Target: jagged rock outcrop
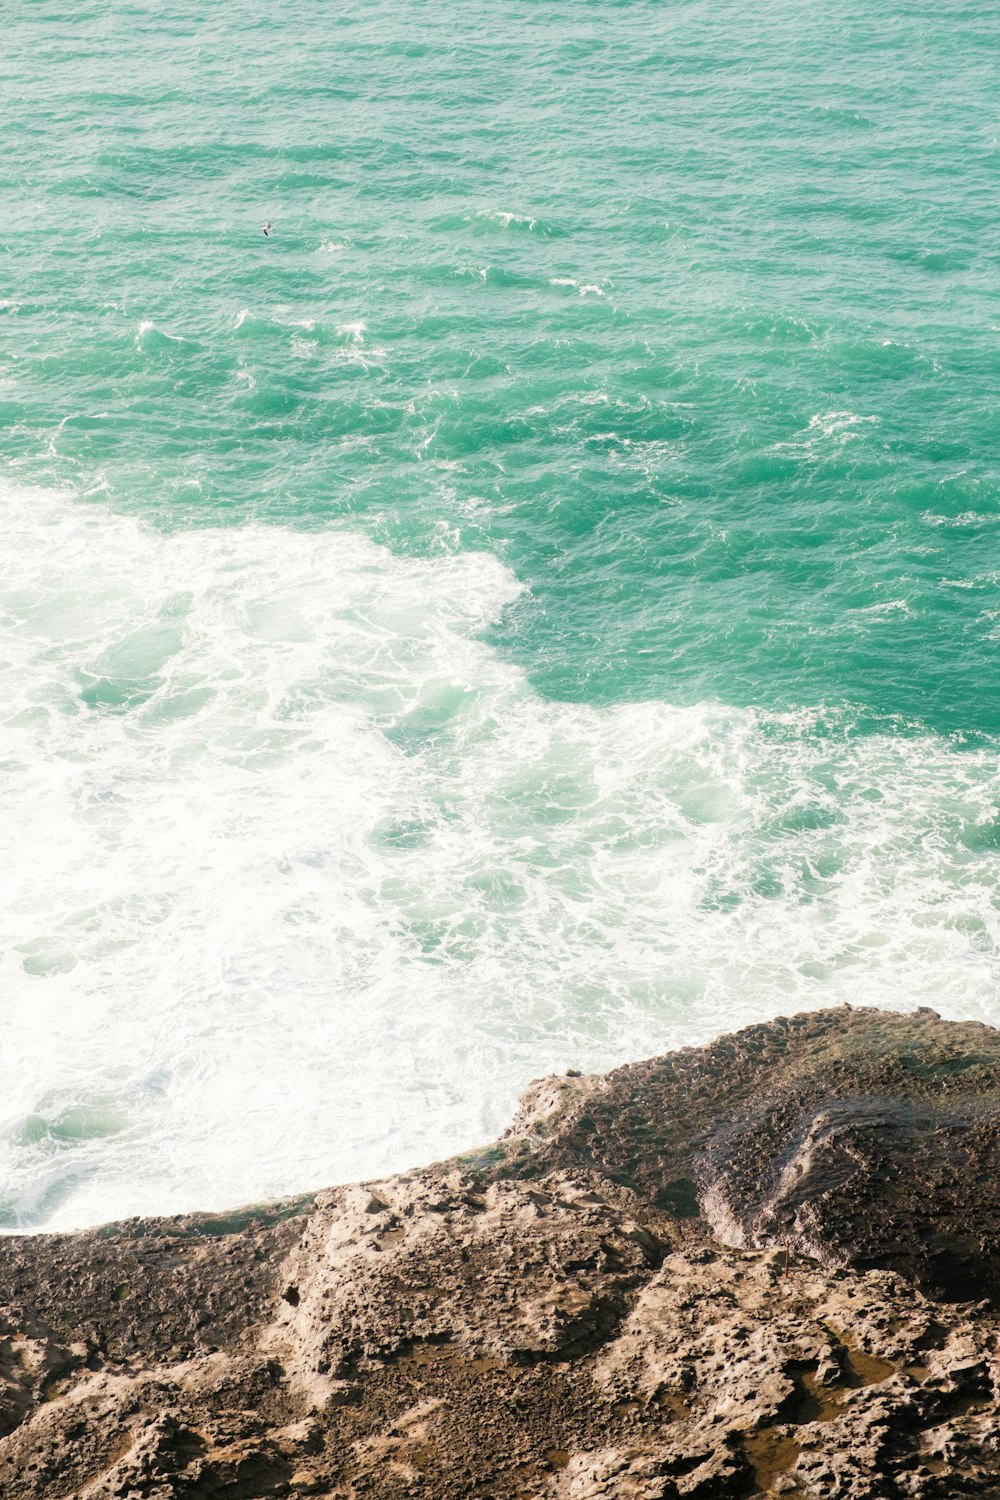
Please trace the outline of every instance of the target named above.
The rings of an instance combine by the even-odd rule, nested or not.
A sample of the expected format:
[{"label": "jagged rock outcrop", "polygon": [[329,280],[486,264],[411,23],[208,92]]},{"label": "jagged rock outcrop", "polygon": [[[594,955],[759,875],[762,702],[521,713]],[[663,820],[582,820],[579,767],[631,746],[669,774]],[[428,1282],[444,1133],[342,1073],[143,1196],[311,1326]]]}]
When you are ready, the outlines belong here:
[{"label": "jagged rock outcrop", "polygon": [[547,1079],[531,1087],[508,1134],[494,1146],[430,1168],[235,1215],[134,1221],[75,1235],[0,1240],[0,1494],[13,1500],[278,1496],[678,1500],[773,1495],[852,1500],[1000,1495],[999,1217],[1000,1033],[977,1025],[849,1009],[784,1019],[597,1078]]}]

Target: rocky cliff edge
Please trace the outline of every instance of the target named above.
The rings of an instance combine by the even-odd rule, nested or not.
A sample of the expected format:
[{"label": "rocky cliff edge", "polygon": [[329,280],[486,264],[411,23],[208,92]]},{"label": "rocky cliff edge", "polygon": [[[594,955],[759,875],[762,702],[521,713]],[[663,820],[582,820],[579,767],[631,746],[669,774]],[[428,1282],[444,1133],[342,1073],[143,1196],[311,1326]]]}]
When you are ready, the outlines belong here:
[{"label": "rocky cliff edge", "polygon": [[493,1146],[420,1171],[229,1215],[133,1220],[78,1234],[0,1239],[0,1493],[8,1500],[292,1496],[507,1500],[715,1500],[772,1494],[814,1500],[1000,1496],[1000,1033],[981,1025],[944,1022],[927,1009],[907,1015],[848,1008],[786,1018],[602,1076],[550,1078],[531,1086],[508,1133]]}]

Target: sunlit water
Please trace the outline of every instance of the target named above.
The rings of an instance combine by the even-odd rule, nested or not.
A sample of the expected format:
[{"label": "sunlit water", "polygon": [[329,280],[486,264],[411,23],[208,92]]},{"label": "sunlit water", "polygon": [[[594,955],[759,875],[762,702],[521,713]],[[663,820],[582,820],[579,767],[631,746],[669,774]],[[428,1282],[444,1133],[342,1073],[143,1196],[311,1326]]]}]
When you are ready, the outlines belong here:
[{"label": "sunlit water", "polygon": [[767,5],[559,0],[496,10],[468,1],[346,10],[295,3],[38,4],[9,8],[0,73],[6,130],[0,166],[0,518],[0,1226],[66,1226],[136,1212],[219,1206],[415,1164],[493,1137],[531,1076],[569,1066],[594,1070],[800,1006],[871,1002],[999,1021],[1000,817],[998,798],[1000,247],[996,233],[1000,18],[986,3]]}]

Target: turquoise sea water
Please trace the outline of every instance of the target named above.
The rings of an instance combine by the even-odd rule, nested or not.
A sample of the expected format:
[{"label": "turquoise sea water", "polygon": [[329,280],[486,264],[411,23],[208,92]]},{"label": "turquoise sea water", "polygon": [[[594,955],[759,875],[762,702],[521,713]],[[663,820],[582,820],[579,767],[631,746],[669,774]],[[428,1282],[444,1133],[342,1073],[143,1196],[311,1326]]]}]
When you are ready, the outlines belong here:
[{"label": "turquoise sea water", "polygon": [[1000,640],[1000,240],[997,233],[1000,19],[985,1],[773,4],[582,0],[490,7],[468,0],[357,8],[289,3],[35,4],[9,7],[0,69],[5,127],[0,172],[0,631],[0,840],[3,846],[0,1224],[72,1224],[128,1212],[212,1206],[408,1165],[493,1135],[528,1078],[557,1067],[602,1067],[796,1006],[867,1001],[998,1020]]}]

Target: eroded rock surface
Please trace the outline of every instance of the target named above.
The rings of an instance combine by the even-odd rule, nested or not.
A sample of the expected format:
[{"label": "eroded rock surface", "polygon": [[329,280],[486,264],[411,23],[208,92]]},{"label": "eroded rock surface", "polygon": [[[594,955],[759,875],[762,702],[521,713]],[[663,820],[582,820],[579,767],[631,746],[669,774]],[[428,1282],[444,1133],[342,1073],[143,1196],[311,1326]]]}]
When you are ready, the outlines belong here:
[{"label": "eroded rock surface", "polygon": [[790,1018],[597,1078],[547,1079],[531,1087],[508,1135],[494,1147],[420,1171],[233,1216],[134,1221],[76,1235],[0,1240],[0,1493],[5,1497],[227,1497],[301,1496],[668,1500],[774,1495],[853,1500],[1000,1495],[1000,1407],[998,1381],[1000,1034],[981,1026],[944,1023],[927,1010],[908,1016],[845,1010]]}]

